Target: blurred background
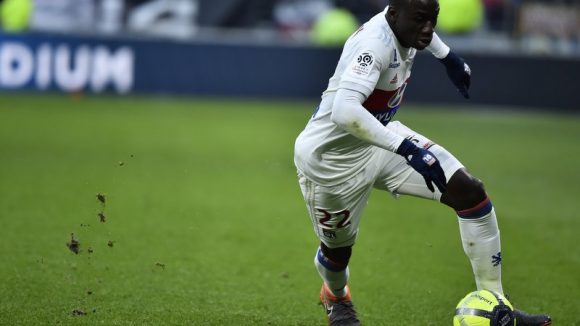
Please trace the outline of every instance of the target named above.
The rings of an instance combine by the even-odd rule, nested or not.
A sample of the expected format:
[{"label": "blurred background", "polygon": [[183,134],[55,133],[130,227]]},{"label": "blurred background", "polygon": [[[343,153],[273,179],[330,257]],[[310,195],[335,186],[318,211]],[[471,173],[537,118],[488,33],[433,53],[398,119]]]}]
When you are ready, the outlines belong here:
[{"label": "blurred background", "polygon": [[[249,97],[318,98],[334,68],[344,41],[358,26],[385,8],[389,0],[57,0],[0,0],[3,31],[0,38],[0,87],[4,89],[78,92],[149,93]],[[544,108],[553,107],[569,110],[577,108],[580,67],[580,2],[575,0],[440,0],[441,12],[437,31],[450,46],[469,60],[474,72],[473,103]],[[406,97],[412,102],[439,103],[458,103],[461,99],[440,84],[442,71],[434,59],[417,61],[414,73],[413,87]]]}]

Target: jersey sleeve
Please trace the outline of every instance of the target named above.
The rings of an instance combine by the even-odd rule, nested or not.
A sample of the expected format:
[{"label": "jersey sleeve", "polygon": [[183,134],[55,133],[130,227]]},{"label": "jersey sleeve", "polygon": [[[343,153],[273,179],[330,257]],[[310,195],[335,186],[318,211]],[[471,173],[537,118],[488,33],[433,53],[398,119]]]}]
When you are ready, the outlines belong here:
[{"label": "jersey sleeve", "polygon": [[450,51],[450,49],[440,38],[436,33],[433,33],[433,37],[431,42],[427,48],[427,50],[431,52],[436,58],[441,59],[447,56]]},{"label": "jersey sleeve", "polygon": [[358,91],[368,97],[373,91],[380,77],[382,68],[385,62],[384,58],[390,50],[381,44],[371,43],[360,46],[354,51],[354,55],[342,75],[338,87]]},{"label": "jersey sleeve", "polygon": [[331,117],[332,121],[344,130],[354,136],[373,145],[383,148],[392,152],[395,152],[403,141],[404,137],[386,128],[371,114],[361,105],[366,97],[362,93],[348,89],[339,89],[334,100],[332,113]]}]

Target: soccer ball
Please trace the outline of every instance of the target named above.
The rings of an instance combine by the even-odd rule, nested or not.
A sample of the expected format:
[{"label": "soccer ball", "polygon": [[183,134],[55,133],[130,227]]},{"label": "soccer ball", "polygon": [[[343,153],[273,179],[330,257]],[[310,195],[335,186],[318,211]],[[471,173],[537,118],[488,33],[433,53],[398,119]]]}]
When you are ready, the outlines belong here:
[{"label": "soccer ball", "polygon": [[453,322],[453,326],[516,326],[512,304],[502,295],[493,291],[483,290],[468,293],[457,305]]}]

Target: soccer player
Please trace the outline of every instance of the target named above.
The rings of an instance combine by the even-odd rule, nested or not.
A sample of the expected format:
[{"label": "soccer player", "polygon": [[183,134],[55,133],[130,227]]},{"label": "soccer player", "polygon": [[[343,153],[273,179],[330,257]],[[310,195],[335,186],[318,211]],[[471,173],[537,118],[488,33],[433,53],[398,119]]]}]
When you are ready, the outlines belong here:
[{"label": "soccer player", "polygon": [[[384,190],[396,195],[410,195],[438,201],[454,209],[458,217],[460,234],[464,250],[470,260],[478,289],[485,289],[502,293],[500,236],[494,208],[481,181],[469,174],[459,160],[444,148],[392,118],[399,109],[417,51],[427,49],[445,65],[449,78],[464,97],[469,98],[470,69],[463,59],[449,49],[434,32],[439,10],[438,0],[392,0],[385,11],[373,17],[347,40],[336,69],[318,107],[295,143],[295,161],[298,171],[299,182],[314,229],[321,242],[314,259],[315,266],[323,280],[320,298],[326,309],[330,325],[360,325],[353,306],[348,285],[349,272],[348,265],[362,213],[372,188]],[[513,313],[518,325],[551,325],[550,316],[532,315],[517,310]]]}]

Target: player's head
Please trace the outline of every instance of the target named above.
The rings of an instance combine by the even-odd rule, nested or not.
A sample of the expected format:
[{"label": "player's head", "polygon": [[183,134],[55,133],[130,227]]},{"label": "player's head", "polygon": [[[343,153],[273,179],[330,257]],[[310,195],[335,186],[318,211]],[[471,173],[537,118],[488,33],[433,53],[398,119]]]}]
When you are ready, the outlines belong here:
[{"label": "player's head", "polygon": [[437,18],[439,11],[439,5],[438,0],[391,0],[389,6],[386,16],[388,22],[395,35],[402,46],[407,47],[412,47],[421,50],[430,44],[435,26],[437,22]]}]

